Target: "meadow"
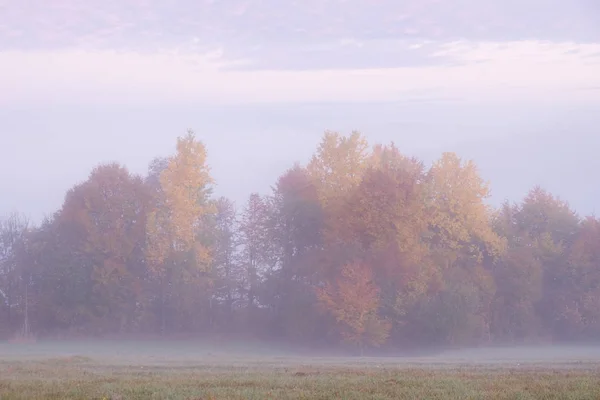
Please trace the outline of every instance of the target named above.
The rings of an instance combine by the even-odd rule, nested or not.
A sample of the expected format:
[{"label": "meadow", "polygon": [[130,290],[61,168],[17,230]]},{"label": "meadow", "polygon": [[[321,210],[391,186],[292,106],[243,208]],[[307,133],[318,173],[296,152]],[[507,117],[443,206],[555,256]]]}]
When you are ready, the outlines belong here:
[{"label": "meadow", "polygon": [[597,349],[501,349],[448,352],[426,357],[369,357],[301,356],[272,349],[240,346],[224,350],[186,343],[169,344],[132,342],[128,343],[99,343],[14,345],[0,344],[0,399],[102,399],[106,400],[149,399],[463,399],[600,399],[600,363]]}]

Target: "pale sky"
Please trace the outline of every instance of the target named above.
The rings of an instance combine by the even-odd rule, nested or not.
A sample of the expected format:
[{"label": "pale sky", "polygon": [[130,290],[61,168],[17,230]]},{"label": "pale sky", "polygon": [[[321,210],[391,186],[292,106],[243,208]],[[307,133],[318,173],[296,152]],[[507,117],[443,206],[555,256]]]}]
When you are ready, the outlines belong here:
[{"label": "pale sky", "polygon": [[30,1],[0,0],[0,215],[18,209],[36,221],[60,207],[66,190],[83,180],[98,163],[119,161],[135,172],[144,173],[151,158],[173,154],[176,137],[192,127],[207,146],[211,167],[218,184],[216,191],[241,203],[252,190],[266,193],[279,175],[295,161],[306,162],[326,129],[348,133],[354,129],[362,131],[372,143],[394,141],[404,153],[421,157],[428,163],[448,149],[477,162],[485,179],[490,180],[494,204],[506,199],[517,201],[536,183],[569,201],[581,214],[593,213],[600,202],[600,187],[590,175],[600,170],[600,4],[597,0],[404,0],[187,0],[183,1],[143,0],[34,0]]}]

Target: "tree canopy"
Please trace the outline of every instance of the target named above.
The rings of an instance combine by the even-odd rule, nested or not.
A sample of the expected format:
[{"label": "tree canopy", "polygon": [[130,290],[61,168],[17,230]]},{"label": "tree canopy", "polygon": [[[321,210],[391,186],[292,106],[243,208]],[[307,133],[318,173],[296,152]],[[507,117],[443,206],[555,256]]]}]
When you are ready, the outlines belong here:
[{"label": "tree canopy", "polygon": [[226,198],[213,197],[213,182],[204,143],[191,131],[178,139],[172,156],[151,161],[146,177],[133,174],[117,162],[97,166],[85,181],[70,188],[61,208],[39,226],[33,226],[16,213],[0,219],[0,336],[12,336],[25,326],[38,335],[181,334],[200,336],[231,334],[282,340],[292,343],[350,346],[361,352],[375,347],[392,348],[421,345],[453,345],[519,341],[592,339],[600,337],[600,221],[592,215],[581,219],[567,203],[537,186],[521,201],[494,208],[489,205],[490,184],[481,177],[474,162],[446,152],[430,166],[403,153],[395,143],[370,145],[360,132],[344,135],[328,130],[306,166],[291,162],[269,193],[251,193],[246,204],[238,205]]}]

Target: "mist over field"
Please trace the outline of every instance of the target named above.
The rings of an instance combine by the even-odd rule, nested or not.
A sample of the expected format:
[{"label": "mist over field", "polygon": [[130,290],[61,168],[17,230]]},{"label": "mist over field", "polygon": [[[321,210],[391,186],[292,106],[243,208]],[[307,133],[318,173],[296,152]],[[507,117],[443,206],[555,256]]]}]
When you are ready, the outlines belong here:
[{"label": "mist over field", "polygon": [[600,346],[572,345],[501,346],[457,349],[426,349],[386,355],[357,357],[342,355],[338,352],[329,350],[309,350],[262,343],[190,341],[154,341],[144,340],[102,341],[83,340],[79,341],[48,341],[30,345],[9,345],[5,343],[0,345],[3,363],[20,362],[43,362],[47,361],[92,363],[96,365],[118,366],[160,367],[256,368],[326,367],[383,368],[456,368],[474,366],[508,368],[552,368],[560,370],[570,370],[595,366],[600,362]]}]

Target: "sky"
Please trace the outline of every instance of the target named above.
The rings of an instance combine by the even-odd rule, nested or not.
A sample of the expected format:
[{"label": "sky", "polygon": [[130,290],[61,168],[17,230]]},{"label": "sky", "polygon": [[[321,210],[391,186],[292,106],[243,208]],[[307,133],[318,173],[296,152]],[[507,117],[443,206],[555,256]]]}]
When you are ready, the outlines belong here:
[{"label": "sky", "polygon": [[209,163],[217,183],[216,194],[230,197],[241,206],[252,190],[267,194],[277,177],[295,162],[307,163],[325,129],[348,133],[358,129],[373,143],[394,141],[405,154],[418,156],[429,164],[444,151],[454,151],[466,159],[473,159],[492,188],[492,203],[520,200],[532,186],[539,184],[570,203],[581,214],[594,213],[600,204],[600,187],[589,174],[600,169],[600,84],[600,3],[596,0],[297,0],[105,0],[99,3],[86,0],[0,0],[0,215],[19,210],[36,222],[60,208],[67,189],[86,179],[94,165],[118,160],[135,173],[145,174],[151,158],[173,154],[176,138],[192,128],[207,147]]}]

